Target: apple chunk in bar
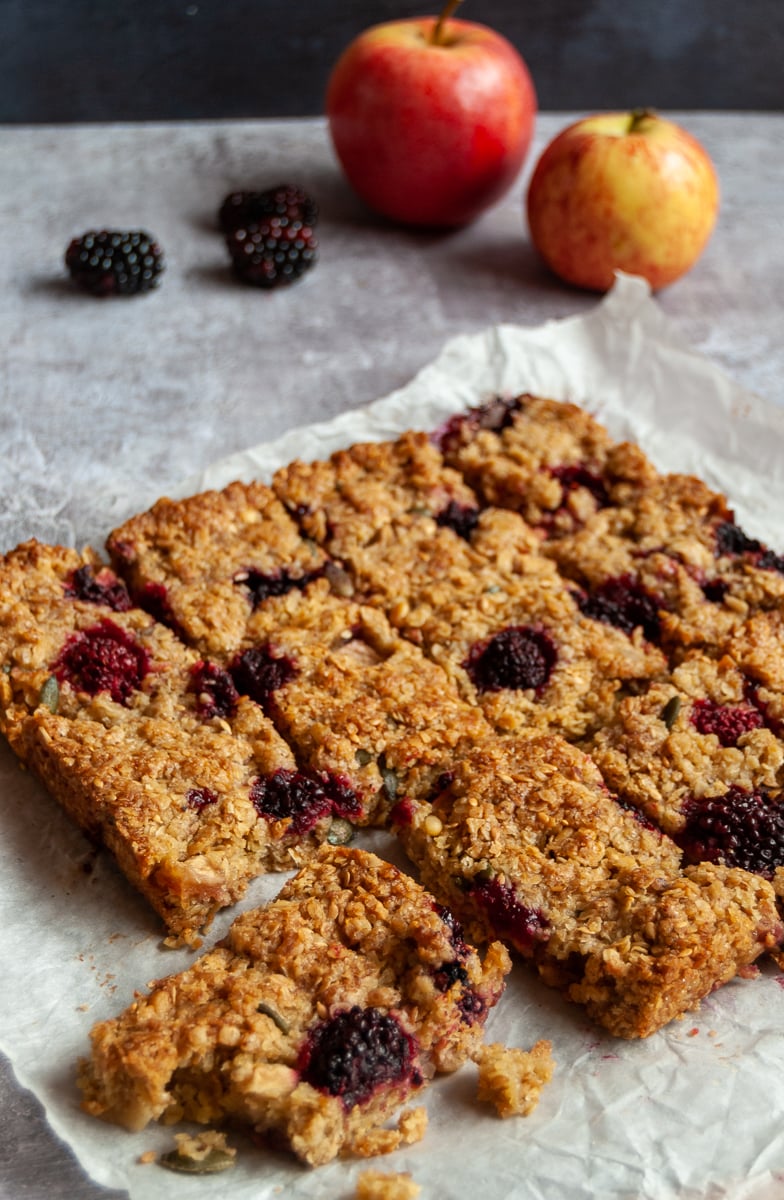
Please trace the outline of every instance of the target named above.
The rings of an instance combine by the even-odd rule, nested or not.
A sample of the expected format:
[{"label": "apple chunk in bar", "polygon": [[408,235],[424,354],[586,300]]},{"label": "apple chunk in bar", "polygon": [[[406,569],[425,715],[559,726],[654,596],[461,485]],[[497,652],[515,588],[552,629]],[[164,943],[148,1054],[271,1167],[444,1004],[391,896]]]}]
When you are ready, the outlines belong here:
[{"label": "apple chunk in bar", "polygon": [[86,1112],[136,1131],[152,1120],[240,1123],[284,1143],[310,1166],[326,1163],[339,1154],[365,1156],[389,1151],[420,1132],[424,1123],[402,1117],[396,1128],[381,1128],[404,1103],[417,1096],[436,1072],[453,1072],[480,1048],[486,1016],[501,994],[511,961],[502,944],[490,945],[482,963],[449,912],[395,867],[362,850],[323,847],[268,906],[238,916],[225,938],[182,973],[157,981],[122,1014],[93,1028],[91,1056],[81,1066],[80,1080]]},{"label": "apple chunk in bar", "polygon": [[[335,815],[345,815],[332,794],[330,777],[299,769],[294,755],[255,701],[239,694],[227,672],[181,645],[171,631],[131,604],[123,585],[92,555],[28,542],[0,561],[0,727],[19,758],[37,775],[65,810],[86,832],[108,848],[127,877],[164,920],[170,934],[192,941],[218,909],[239,899],[251,879],[265,871],[298,867],[330,835]],[[269,803],[269,795],[295,794],[301,803],[296,813]]]},{"label": "apple chunk in bar", "polygon": [[180,500],[161,498],[151,509],[128,520],[109,535],[107,545],[114,567],[127,581],[135,602],[169,625],[187,642],[208,656],[223,658],[237,650],[250,614],[268,598],[305,585],[325,570],[327,558],[311,539],[303,536],[272,490],[261,483],[233,482],[221,491],[208,491]]},{"label": "apple chunk in bar", "polygon": [[599,772],[588,756],[553,735],[539,738],[493,740],[465,755],[441,781],[432,803],[404,800],[391,814],[405,848],[421,872],[422,882],[453,910],[472,940],[501,939],[534,964],[543,980],[585,1007],[591,1017],[615,1036],[634,1038],[649,1036],[735,976],[748,974],[755,960],[766,951],[775,952],[783,933],[772,885],[759,876],[721,864],[705,863],[683,867],[677,845],[634,811],[626,809],[605,789]]}]

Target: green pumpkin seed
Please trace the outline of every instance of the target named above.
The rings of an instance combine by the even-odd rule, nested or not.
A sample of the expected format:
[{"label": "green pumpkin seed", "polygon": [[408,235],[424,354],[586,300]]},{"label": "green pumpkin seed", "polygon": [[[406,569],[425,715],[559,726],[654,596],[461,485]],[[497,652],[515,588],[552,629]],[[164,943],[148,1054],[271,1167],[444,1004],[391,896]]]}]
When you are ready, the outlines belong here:
[{"label": "green pumpkin seed", "polygon": [[39,693],[39,704],[45,706],[54,714],[57,712],[59,704],[59,683],[54,675],[48,677],[42,686]]},{"label": "green pumpkin seed", "polygon": [[665,724],[668,730],[672,729],[678,717],[682,704],[680,695],[674,695],[666,704],[661,711],[660,718]]},{"label": "green pumpkin seed", "polygon": [[391,769],[384,767],[382,770],[382,777],[384,790],[389,800],[394,801],[397,796],[399,785],[399,780],[397,774]]},{"label": "green pumpkin seed", "polygon": [[212,1149],[202,1158],[197,1159],[184,1155],[178,1150],[173,1150],[161,1156],[157,1161],[162,1167],[177,1172],[198,1175],[214,1174],[227,1170],[235,1165],[235,1155],[219,1149]]},{"label": "green pumpkin seed", "polygon": [[281,1032],[285,1035],[290,1034],[290,1026],[283,1016],[272,1006],[261,1000],[257,1006],[257,1011],[262,1014],[270,1018]]},{"label": "green pumpkin seed", "polygon": [[329,830],[326,837],[327,842],[331,845],[347,845],[353,840],[354,834],[354,828],[348,820],[338,817],[332,819]]}]

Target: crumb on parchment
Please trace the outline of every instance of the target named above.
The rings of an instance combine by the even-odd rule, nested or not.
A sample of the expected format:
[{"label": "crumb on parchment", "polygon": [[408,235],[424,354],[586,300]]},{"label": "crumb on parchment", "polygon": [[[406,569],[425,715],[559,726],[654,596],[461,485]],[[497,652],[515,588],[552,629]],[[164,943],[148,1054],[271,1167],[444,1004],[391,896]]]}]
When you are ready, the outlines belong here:
[{"label": "crumb on parchment", "polygon": [[540,1040],[529,1050],[505,1046],[501,1043],[492,1043],[482,1046],[474,1058],[479,1070],[478,1100],[493,1104],[500,1116],[504,1118],[515,1115],[529,1116],[538,1103],[542,1088],[551,1080],[555,1064],[552,1055],[552,1045],[550,1041]]},{"label": "crumb on parchment", "polygon": [[408,1173],[388,1173],[373,1169],[367,1169],[358,1176],[356,1191],[356,1200],[414,1200],[421,1193],[421,1188]]}]

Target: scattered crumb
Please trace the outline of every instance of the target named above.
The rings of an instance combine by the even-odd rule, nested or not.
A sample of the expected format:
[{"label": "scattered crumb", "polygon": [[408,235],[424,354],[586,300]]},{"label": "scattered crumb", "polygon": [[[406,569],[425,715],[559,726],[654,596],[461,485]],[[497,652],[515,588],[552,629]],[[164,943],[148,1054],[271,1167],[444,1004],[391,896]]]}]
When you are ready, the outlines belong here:
[{"label": "scattered crumb", "polygon": [[404,1144],[413,1144],[422,1140],[425,1134],[428,1123],[427,1110],[422,1106],[402,1112],[398,1125],[398,1127]]},{"label": "scattered crumb", "polygon": [[507,1047],[500,1043],[493,1043],[483,1046],[475,1057],[479,1072],[478,1100],[493,1104],[500,1116],[504,1118],[514,1115],[529,1116],[538,1103],[541,1089],[551,1080],[555,1064],[552,1055],[552,1043],[541,1039],[529,1051]]},{"label": "scattered crumb", "polygon": [[175,1134],[176,1148],[162,1155],[156,1160],[160,1166],[172,1171],[193,1175],[217,1174],[231,1168],[235,1165],[236,1150],[227,1144],[225,1134],[211,1129],[194,1135],[186,1134]]},{"label": "scattered crumb", "polygon": [[85,1012],[89,1011],[89,1007],[90,1007],[88,1003],[84,1003],[76,1006],[76,1011],[81,1012]]},{"label": "scattered crumb", "polygon": [[399,1129],[372,1128],[360,1130],[351,1137],[346,1143],[342,1153],[352,1155],[361,1158],[368,1158],[390,1153],[398,1149],[402,1143],[403,1139]]},{"label": "scattered crumb", "polygon": [[362,1172],[357,1178],[356,1200],[413,1200],[420,1194],[421,1188],[408,1173],[386,1173],[371,1168]]},{"label": "scattered crumb", "polygon": [[147,1165],[156,1161],[156,1152],[152,1150],[149,1150],[142,1153],[138,1158],[138,1162],[143,1165]]},{"label": "scattered crumb", "polygon": [[232,1157],[236,1157],[236,1149],[228,1146],[225,1133],[214,1130],[205,1130],[192,1134],[183,1133],[175,1135],[174,1139],[180,1156],[196,1161],[202,1161],[215,1151],[220,1151]]},{"label": "scattered crumb", "polygon": [[689,1030],[688,1036],[691,1037],[697,1036],[699,1033],[699,1027],[694,1027]]}]

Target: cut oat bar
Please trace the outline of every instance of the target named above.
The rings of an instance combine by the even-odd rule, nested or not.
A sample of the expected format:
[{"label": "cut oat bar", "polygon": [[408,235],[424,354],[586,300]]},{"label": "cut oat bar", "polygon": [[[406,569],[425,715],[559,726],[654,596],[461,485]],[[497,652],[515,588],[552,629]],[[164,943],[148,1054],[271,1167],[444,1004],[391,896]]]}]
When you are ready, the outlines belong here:
[{"label": "cut oat bar", "polygon": [[225,658],[238,648],[250,613],[268,598],[302,586],[323,572],[327,559],[323,551],[301,533],[271,489],[261,483],[232,483],[221,491],[208,491],[182,500],[160,499],[150,510],[128,520],[110,534],[107,543],[114,567],[127,581],[135,601],[176,630],[180,637],[207,656]]},{"label": "cut oat bar", "polygon": [[328,773],[336,788],[357,799],[356,815],[344,814],[359,823],[382,823],[389,805],[402,794],[422,795],[451,761],[491,733],[479,709],[462,700],[444,671],[394,631],[380,610],[332,595],[326,580],[318,580],[302,592],[296,591],[270,601],[249,622],[246,643],[231,668],[239,690],[258,702],[293,749],[301,765],[317,773]]},{"label": "cut oat bar", "polygon": [[759,873],[772,880],[777,868],[784,868],[784,693],[784,667],[779,614],[763,613],[741,626],[725,645],[726,652],[714,658],[692,650],[665,681],[654,684],[639,696],[624,698],[610,723],[585,744],[610,788],[657,823],[677,841],[691,861],[719,861]]},{"label": "cut oat bar", "polygon": [[638,447],[627,442],[617,443],[589,413],[575,405],[529,395],[521,395],[509,400],[499,397],[482,406],[456,416],[437,432],[436,439],[447,463],[459,470],[485,503],[514,509],[548,538],[555,538],[579,528],[597,511],[608,505],[623,504],[654,480],[657,474]]},{"label": "cut oat bar", "polygon": [[665,656],[637,630],[627,632],[583,616],[570,586],[556,575],[507,573],[488,569],[453,586],[445,579],[420,595],[418,607],[398,617],[404,634],[416,640],[430,657],[443,666],[467,701],[480,707],[491,726],[499,733],[555,732],[575,741],[603,726],[610,718],[618,695],[625,686],[636,686],[660,675],[666,668]]},{"label": "cut oat bar", "polygon": [[783,934],[771,883],[742,869],[707,863],[681,868],[681,852],[667,836],[623,806],[608,792],[596,767],[587,755],[554,736],[535,739],[496,739],[467,754],[444,779],[433,803],[405,801],[392,814],[405,848],[420,870],[423,882],[454,910],[472,939],[500,938],[534,963],[543,979],[586,1008],[591,1017],[615,1035],[626,1038],[647,1037],[737,974],[745,974],[761,953],[775,949]]},{"label": "cut oat bar", "polygon": [[502,992],[510,961],[502,945],[491,945],[482,964],[452,918],[414,881],[368,852],[323,847],[316,859],[285,885],[275,902],[237,918],[225,939],[183,973],[158,981],[120,1016],[100,1023],[91,1031],[92,1052],[79,1073],[86,1111],[135,1131],[153,1120],[241,1123],[286,1144],[307,1164],[323,1164],[339,1154],[369,1155],[389,1151],[406,1138],[405,1128],[381,1128],[400,1106],[418,1094],[435,1072],[452,1072],[480,1048],[485,1017]]},{"label": "cut oat bar", "polygon": [[277,471],[271,485],[289,512],[293,514],[305,533],[339,560],[349,560],[357,550],[370,544],[379,531],[393,523],[403,528],[414,528],[423,523],[467,531],[476,520],[479,506],[476,495],[457,472],[445,466],[441,454],[426,433],[409,431],[394,440],[375,443],[359,443],[335,453],[328,460],[308,463],[297,460]]},{"label": "cut oat bar", "polygon": [[784,561],[747,536],[737,526],[725,498],[691,475],[663,475],[627,504],[597,512],[581,529],[547,544],[546,551],[563,573],[582,587],[581,608],[585,614],[626,629],[638,624],[650,640],[670,647],[709,646],[725,638],[754,611],[780,608],[784,597]]},{"label": "cut oat bar", "polygon": [[219,908],[237,901],[256,874],[298,866],[330,833],[337,818],[341,827],[357,812],[355,799],[325,773],[300,770],[292,752],[254,701],[240,694],[228,672],[181,645],[169,630],[129,603],[113,574],[89,554],[29,543],[6,555],[0,566],[0,727],[14,750],[78,824],[111,851],[124,873],[164,920],[170,933],[191,940]]}]

